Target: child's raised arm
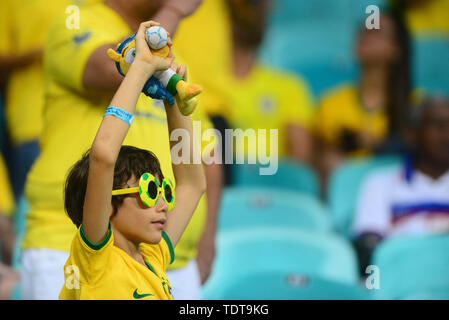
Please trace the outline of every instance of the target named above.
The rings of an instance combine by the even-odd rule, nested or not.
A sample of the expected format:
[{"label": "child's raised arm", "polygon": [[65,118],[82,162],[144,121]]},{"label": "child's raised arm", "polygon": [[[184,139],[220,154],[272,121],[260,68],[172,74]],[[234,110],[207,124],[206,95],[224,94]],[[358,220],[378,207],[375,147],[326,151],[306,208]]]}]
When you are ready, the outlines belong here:
[{"label": "child's raised arm", "polygon": [[[182,115],[178,108],[169,105],[164,101],[167,117],[169,132],[169,136],[176,129],[184,129],[189,141],[181,141],[189,144],[189,163],[172,164],[173,169],[176,182],[175,192],[176,196],[174,209],[167,214],[167,220],[165,230],[169,237],[174,247],[177,244],[189,222],[195,210],[202,195],[206,189],[206,180],[203,165],[194,163],[194,153],[199,152],[196,147],[195,138],[193,133],[192,124],[190,117]],[[186,70],[184,65],[178,68],[176,64],[172,64],[175,70],[181,77],[185,78]],[[178,141],[170,141],[171,149]]]},{"label": "child's raised arm", "polygon": [[113,184],[114,168],[121,146],[127,134],[140,93],[145,83],[155,71],[168,69],[173,60],[173,56],[170,52],[169,57],[164,59],[151,54],[145,39],[145,32],[147,28],[159,24],[152,21],[141,23],[136,36],[136,54],[135,59],[111,102],[112,112],[119,116],[105,115],[92,145],[89,157],[89,172],[83,212],[83,230],[88,239],[94,243],[99,243],[104,239],[108,231],[109,218],[112,212],[111,201]]}]

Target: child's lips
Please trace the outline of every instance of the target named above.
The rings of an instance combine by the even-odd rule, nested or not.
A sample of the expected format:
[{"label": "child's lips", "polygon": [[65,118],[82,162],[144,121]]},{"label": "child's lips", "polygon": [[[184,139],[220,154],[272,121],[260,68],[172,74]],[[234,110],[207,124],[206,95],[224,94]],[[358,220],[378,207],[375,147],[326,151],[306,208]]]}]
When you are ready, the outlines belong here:
[{"label": "child's lips", "polygon": [[166,221],[165,219],[159,219],[161,220],[153,221],[152,224],[153,224],[160,229],[163,229]]}]

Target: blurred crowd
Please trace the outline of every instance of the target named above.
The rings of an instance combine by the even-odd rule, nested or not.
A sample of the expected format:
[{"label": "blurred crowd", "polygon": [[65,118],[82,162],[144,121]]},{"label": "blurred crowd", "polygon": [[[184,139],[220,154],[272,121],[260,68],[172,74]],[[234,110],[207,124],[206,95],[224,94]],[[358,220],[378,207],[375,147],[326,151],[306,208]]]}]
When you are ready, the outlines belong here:
[{"label": "blurred crowd", "polygon": [[[303,283],[292,275],[303,274],[338,283],[358,285],[369,265],[383,262],[379,248],[388,240],[412,236],[417,237],[446,236],[449,230],[449,38],[449,0],[313,0],[126,0],[0,0],[0,248],[0,299],[56,299],[64,280],[63,267],[75,228],[63,211],[63,182],[68,169],[87,150],[106,104],[122,79],[105,52],[135,31],[140,22],[149,19],[158,21],[172,34],[176,59],[188,66],[189,77],[204,87],[199,106],[191,119],[201,121],[203,129],[215,127],[224,138],[226,129],[278,129],[278,149],[274,151],[270,143],[242,144],[246,154],[275,152],[279,160],[278,172],[273,176],[260,176],[255,169],[267,163],[247,165],[214,163],[206,165],[208,191],[175,252],[178,262],[171,266],[176,298],[240,298],[216,292],[229,279],[247,279],[256,283],[284,273],[288,284]],[[343,269],[351,258],[355,262],[338,277],[319,272],[323,265],[299,265],[309,258],[306,247],[318,254],[327,241],[341,244],[349,258],[339,257]],[[247,271],[234,253],[256,240],[259,235],[274,242],[260,249],[268,254],[266,258],[284,264],[283,268],[258,260],[256,244]],[[148,118],[148,126],[154,126],[154,139],[166,132],[161,104],[142,99],[137,115]],[[448,248],[449,238],[444,238],[437,256],[449,268]],[[435,292],[449,292],[449,279],[444,279],[436,272]],[[164,145],[154,147],[164,169],[171,164]],[[289,298],[326,297],[324,284],[317,295],[286,294],[272,297]],[[65,10],[71,5],[79,7],[79,28],[66,25],[76,10]],[[284,210],[302,216],[297,223],[280,213]],[[297,247],[299,260],[284,260],[280,254],[289,255]],[[426,283],[411,292],[431,294]],[[128,144],[140,144],[139,132],[135,132]],[[368,28],[367,21],[377,20],[380,28]],[[270,209],[274,219],[256,214]],[[232,228],[232,219],[241,219],[242,226]],[[365,10],[375,3],[380,12]],[[289,235],[275,247],[280,234]],[[382,297],[404,298],[405,294]],[[258,271],[263,272],[260,278],[253,278]],[[345,275],[354,266],[353,275]],[[255,237],[243,239],[245,233]],[[227,150],[221,150],[223,161]]]}]

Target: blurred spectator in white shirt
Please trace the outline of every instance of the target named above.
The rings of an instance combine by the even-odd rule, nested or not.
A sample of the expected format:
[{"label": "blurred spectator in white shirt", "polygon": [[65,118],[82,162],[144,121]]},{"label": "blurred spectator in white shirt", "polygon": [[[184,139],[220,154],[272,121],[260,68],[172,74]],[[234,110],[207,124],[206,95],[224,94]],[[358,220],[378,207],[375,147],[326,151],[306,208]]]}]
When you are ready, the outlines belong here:
[{"label": "blurred spectator in white shirt", "polygon": [[445,97],[431,97],[411,110],[410,125],[408,136],[412,149],[411,155],[400,168],[394,168],[380,169],[373,172],[364,181],[357,200],[356,213],[353,229],[356,248],[358,252],[362,271],[368,265],[372,253],[376,245],[384,238],[401,235],[449,232],[449,99]]}]

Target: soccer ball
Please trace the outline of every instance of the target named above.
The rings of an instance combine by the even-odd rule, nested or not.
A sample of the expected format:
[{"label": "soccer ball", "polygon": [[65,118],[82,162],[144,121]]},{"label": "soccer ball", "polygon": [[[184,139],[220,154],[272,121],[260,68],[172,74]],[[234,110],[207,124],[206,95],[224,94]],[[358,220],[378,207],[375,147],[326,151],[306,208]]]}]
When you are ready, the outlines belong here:
[{"label": "soccer ball", "polygon": [[146,30],[146,38],[147,42],[151,49],[156,50],[163,48],[167,43],[168,41],[168,35],[165,29],[159,26],[152,26]]}]

